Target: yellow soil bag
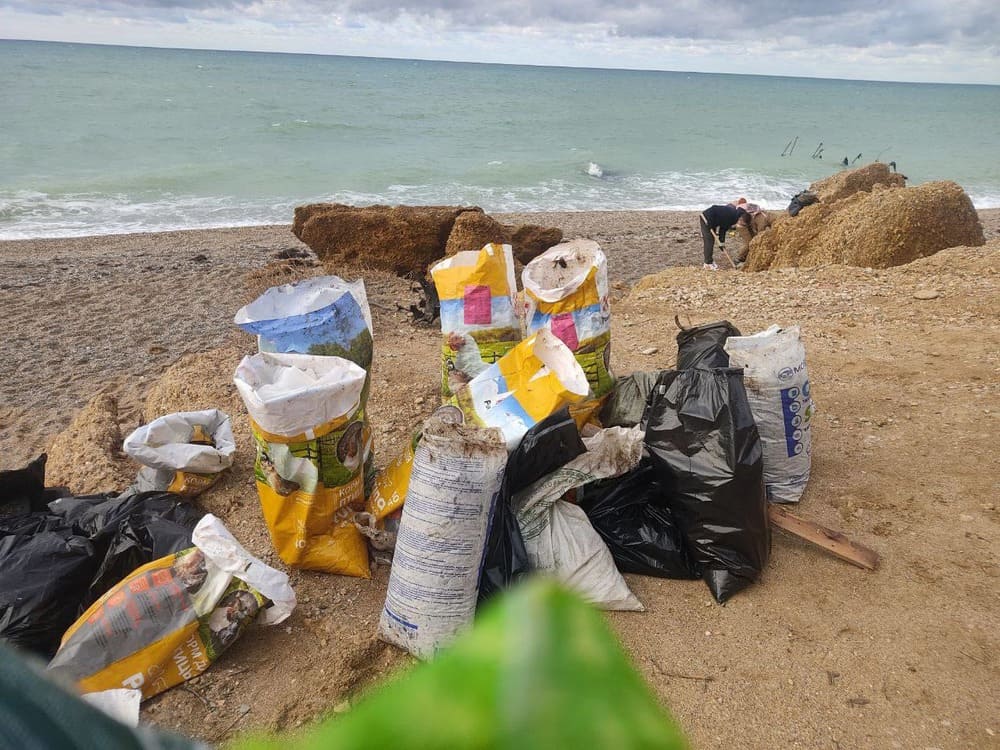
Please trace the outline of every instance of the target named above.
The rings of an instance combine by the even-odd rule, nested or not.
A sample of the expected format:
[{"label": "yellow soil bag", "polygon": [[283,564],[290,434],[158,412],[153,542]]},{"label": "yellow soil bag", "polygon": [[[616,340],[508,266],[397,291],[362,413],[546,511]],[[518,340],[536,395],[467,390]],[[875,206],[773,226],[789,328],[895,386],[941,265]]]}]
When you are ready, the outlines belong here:
[{"label": "yellow soil bag", "polygon": [[554,246],[531,261],[524,269],[522,276],[526,309],[525,323],[528,336],[544,327],[551,330],[573,353],[585,373],[590,386],[589,399],[570,409],[580,425],[598,411],[615,384],[610,365],[610,313],[607,259],[597,242],[579,239]]},{"label": "yellow soil bag", "polygon": [[280,559],[290,566],[360,577],[370,577],[367,543],[352,521],[355,512],[365,510],[364,465],[370,453],[372,441],[361,400],[366,378],[365,369],[340,357],[261,353],[243,358],[233,379],[248,409],[257,452],[255,476],[263,514]]},{"label": "yellow soil bag", "polygon": [[463,386],[504,355],[521,339],[521,330],[515,306],[516,285],[511,245],[488,244],[478,251],[462,251],[435,264],[430,270],[439,298],[442,335],[442,401],[446,401]]},{"label": "yellow soil bag", "polygon": [[165,491],[191,497],[199,494],[214,484],[224,470],[232,465],[236,448],[229,416],[216,408],[200,411],[168,414],[136,429],[124,440],[123,450],[128,456],[142,465],[134,484],[138,491]]},{"label": "yellow soil bag", "polygon": [[[519,343],[497,362],[483,371],[431,416],[437,421],[499,428],[503,434],[508,450],[513,450],[530,427],[564,406],[578,403],[589,393],[589,386],[584,372],[569,350],[550,330],[543,328],[538,333]],[[368,511],[380,521],[403,506],[407,494],[420,435],[416,434],[406,445],[398,457],[376,476],[375,488],[368,500]]]},{"label": "yellow soil bag", "polygon": [[98,600],[66,631],[59,650],[47,668],[56,676],[75,682],[83,693],[120,688],[140,689],[144,700],[204,672],[255,618],[269,625],[285,620],[297,603],[286,574],[271,568],[248,553],[213,515],[204,516],[191,534],[194,547],[166,556],[137,569]]},{"label": "yellow soil bag", "polygon": [[409,483],[415,454],[416,444],[420,438],[418,434],[410,440],[394,461],[377,474],[373,490],[367,501],[367,511],[373,515],[377,521],[381,521],[403,506]]},{"label": "yellow soil bag", "polygon": [[509,450],[513,450],[531,427],[564,406],[576,403],[586,397],[590,389],[585,373],[566,345],[547,328],[543,328],[516,346],[507,354],[476,377],[451,400],[462,411],[467,422],[487,427],[497,427],[503,432]]}]

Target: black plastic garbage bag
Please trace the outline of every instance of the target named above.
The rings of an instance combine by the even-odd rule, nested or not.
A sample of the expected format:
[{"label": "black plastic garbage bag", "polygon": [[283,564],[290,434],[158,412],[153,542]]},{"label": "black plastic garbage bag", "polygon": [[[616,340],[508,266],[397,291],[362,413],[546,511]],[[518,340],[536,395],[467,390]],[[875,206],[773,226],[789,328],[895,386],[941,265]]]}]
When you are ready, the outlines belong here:
[{"label": "black plastic garbage bag", "polygon": [[482,604],[495,594],[522,579],[530,570],[530,564],[516,516],[511,506],[512,496],[539,479],[554,471],[586,451],[578,430],[567,409],[562,409],[532,427],[509,457],[499,491],[493,500],[493,510],[479,583],[478,606]]},{"label": "black plastic garbage bag", "polygon": [[800,211],[805,207],[819,202],[819,198],[816,194],[807,190],[800,192],[793,196],[787,209],[788,214],[793,217],[797,216]]},{"label": "black plastic garbage bag", "polygon": [[19,750],[49,748],[64,750],[192,750],[208,750],[204,744],[144,726],[133,729],[114,720],[47,677],[41,664],[32,663],[27,656],[0,644],[0,728],[0,750]]},{"label": "black plastic garbage bag", "polygon": [[607,545],[619,570],[623,572],[678,579],[699,579],[700,574],[687,548],[684,536],[675,519],[664,487],[649,459],[644,459],[637,467],[623,476],[588,484],[577,491],[577,501]]},{"label": "black plastic garbage bag", "polygon": [[203,513],[179,496],[165,492],[127,493],[117,496],[101,495],[62,498],[50,504],[48,513],[32,513],[0,519],[0,639],[50,658],[55,652],[65,631],[89,605],[138,567],[153,560],[191,546],[191,532]]},{"label": "black plastic garbage bag", "polygon": [[64,498],[49,505],[53,512],[70,519],[73,526],[87,535],[98,549],[106,549],[82,604],[83,610],[140,566],[191,546],[191,532],[204,513],[179,495],[160,491],[131,494],[127,492],[118,497],[91,503],[85,498]]},{"label": "black plastic garbage bag", "polygon": [[44,530],[45,520],[40,518],[41,529],[24,534],[17,533],[0,536],[0,639],[35,652],[48,658],[55,653],[62,635],[81,613],[81,601],[88,590],[100,561],[91,542],[68,529]]},{"label": "black plastic garbage bag", "polygon": [[627,376],[618,378],[609,397],[600,413],[601,424],[605,427],[633,427],[640,423],[651,391],[659,376],[659,371],[636,371]]},{"label": "black plastic garbage bag", "polygon": [[658,476],[666,488],[675,517],[684,534],[693,557],[716,600],[721,603],[757,579],[767,561],[770,549],[770,534],[763,480],[761,443],[744,390],[742,370],[738,368],[694,369],[662,372],[651,395],[645,421],[645,443]]},{"label": "black plastic garbage bag", "polygon": [[65,488],[45,488],[45,468],[47,461],[47,454],[43,453],[23,468],[12,470],[0,470],[0,517],[35,512],[44,512],[47,503],[68,492]]},{"label": "black plastic garbage bag", "polygon": [[706,368],[729,367],[730,358],[723,348],[728,337],[742,335],[739,330],[728,321],[718,321],[689,328],[682,327],[676,338],[678,346],[677,369],[682,370],[697,367]]}]

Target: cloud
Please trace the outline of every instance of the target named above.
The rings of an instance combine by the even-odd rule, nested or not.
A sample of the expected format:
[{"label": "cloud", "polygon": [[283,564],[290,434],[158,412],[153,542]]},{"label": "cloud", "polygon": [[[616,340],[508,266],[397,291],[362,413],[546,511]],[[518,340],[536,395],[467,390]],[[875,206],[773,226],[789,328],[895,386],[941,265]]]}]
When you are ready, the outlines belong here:
[{"label": "cloud", "polygon": [[[1000,31],[1000,15],[994,10],[995,0],[963,0],[960,7],[944,0],[827,0],[818,3],[793,0],[679,0],[667,3],[657,0],[0,0],[0,29],[7,8],[22,22],[29,38],[175,46],[215,46],[226,49],[251,49],[556,64],[855,77],[907,80],[997,81]],[[33,29],[57,29],[55,21],[40,22],[61,16],[65,30],[76,24],[87,29],[89,36],[52,32],[40,37]]]},{"label": "cloud", "polygon": [[125,18],[177,22],[229,13],[247,13],[262,22],[287,27],[288,18],[314,19],[332,15],[344,17],[354,24],[371,20],[391,22],[403,16],[426,19],[442,26],[463,30],[521,27],[598,27],[610,36],[673,40],[729,41],[779,37],[788,33],[814,44],[834,44],[862,48],[879,44],[911,45],[993,41],[1000,32],[1000,17],[992,0],[969,0],[957,8],[955,3],[938,0],[826,0],[822,2],[800,2],[796,0],[680,0],[670,3],[656,3],[643,0],[289,0],[77,0],[9,0],[0,4],[26,12],[57,14],[65,13],[109,15]]}]

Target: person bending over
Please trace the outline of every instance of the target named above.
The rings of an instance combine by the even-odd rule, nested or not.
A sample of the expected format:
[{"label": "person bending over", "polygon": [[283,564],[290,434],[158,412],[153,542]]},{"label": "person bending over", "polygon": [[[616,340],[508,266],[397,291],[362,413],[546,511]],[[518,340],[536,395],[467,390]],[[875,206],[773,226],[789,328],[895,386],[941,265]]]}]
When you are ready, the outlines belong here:
[{"label": "person bending over", "polygon": [[699,219],[704,248],[704,263],[703,268],[709,270],[717,270],[717,266],[713,261],[713,254],[716,236],[721,250],[725,251],[725,241],[727,232],[747,213],[741,206],[735,206],[731,204],[713,205],[701,213]]}]

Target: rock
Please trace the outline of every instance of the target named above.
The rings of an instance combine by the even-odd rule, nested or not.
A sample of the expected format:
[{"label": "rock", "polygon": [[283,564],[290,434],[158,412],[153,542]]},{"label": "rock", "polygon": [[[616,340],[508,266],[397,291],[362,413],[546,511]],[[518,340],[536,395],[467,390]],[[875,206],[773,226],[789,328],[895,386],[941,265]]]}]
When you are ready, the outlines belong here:
[{"label": "rock", "polygon": [[905,177],[901,174],[890,172],[888,165],[880,163],[874,163],[858,168],[839,172],[831,176],[813,183],[809,190],[817,195],[822,203],[832,203],[860,192],[871,192],[876,185],[891,188],[900,188],[905,187]]},{"label": "rock", "polygon": [[937,290],[923,289],[922,290],[918,290],[913,294],[913,298],[920,300],[930,300],[938,298],[942,295]]},{"label": "rock", "polygon": [[522,225],[511,232],[510,239],[516,260],[526,265],[536,257],[555,245],[560,243],[564,237],[561,229],[534,225]]},{"label": "rock", "polygon": [[900,265],[931,255],[943,249],[959,246],[980,246],[986,243],[981,223],[968,195],[954,181],[929,182],[913,188],[887,188],[875,185],[871,192],[861,191],[832,203],[818,203],[806,208],[795,217],[777,216],[771,229],[755,237],[751,243],[746,270],[755,271],[786,266],[814,266],[833,263],[871,268],[883,268]]},{"label": "rock", "polygon": [[501,224],[477,207],[445,206],[382,206],[354,207],[341,204],[310,204],[296,207],[292,230],[299,239],[311,248],[325,265],[335,267],[346,262],[363,262],[366,266],[411,278],[423,277],[428,267],[441,258],[463,250],[477,250],[489,242],[510,243],[516,260],[526,263],[563,239],[561,229],[533,225],[511,226]]},{"label": "rock", "polygon": [[450,256],[462,251],[478,251],[485,245],[489,243],[508,243],[508,232],[503,225],[491,217],[480,211],[466,211],[458,215],[448,237],[445,249],[445,255]]},{"label": "rock", "polygon": [[641,355],[650,355],[654,354],[658,352],[658,347],[648,347],[640,350]]},{"label": "rock", "polygon": [[401,276],[423,276],[428,266],[445,255],[447,240],[459,215],[467,211],[483,212],[476,207],[442,206],[413,207],[409,206],[382,206],[356,207],[340,204],[310,204],[295,208],[292,232],[312,249],[324,264],[334,266],[347,262],[362,261],[370,267],[391,272]]},{"label": "rock", "polygon": [[290,247],[276,252],[273,257],[280,260],[303,259],[310,259],[310,255],[309,252],[300,248]]}]

